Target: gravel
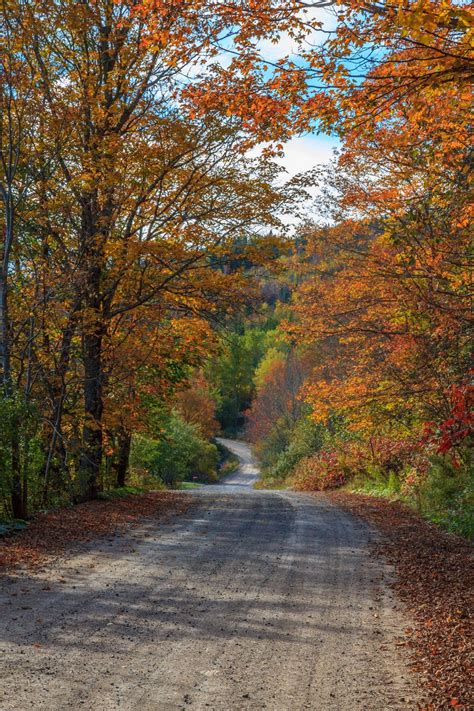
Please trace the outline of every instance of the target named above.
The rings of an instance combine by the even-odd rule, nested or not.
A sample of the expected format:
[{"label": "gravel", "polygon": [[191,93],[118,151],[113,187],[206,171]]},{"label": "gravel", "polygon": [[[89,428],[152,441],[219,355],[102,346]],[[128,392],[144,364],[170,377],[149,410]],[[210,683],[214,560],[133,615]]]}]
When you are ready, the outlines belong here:
[{"label": "gravel", "polygon": [[223,440],[240,458],[243,466],[222,483],[193,491],[195,503],[187,512],[164,523],[149,521],[116,537],[86,544],[61,561],[33,571],[17,570],[5,575],[1,586],[0,649],[0,710],[9,711],[30,709],[147,710],[197,709],[297,711],[301,709],[349,711],[417,708],[418,690],[397,642],[409,622],[395,604],[389,587],[392,571],[370,552],[375,533],[365,524],[322,497],[286,492],[258,491],[251,489],[258,473],[246,443]]}]

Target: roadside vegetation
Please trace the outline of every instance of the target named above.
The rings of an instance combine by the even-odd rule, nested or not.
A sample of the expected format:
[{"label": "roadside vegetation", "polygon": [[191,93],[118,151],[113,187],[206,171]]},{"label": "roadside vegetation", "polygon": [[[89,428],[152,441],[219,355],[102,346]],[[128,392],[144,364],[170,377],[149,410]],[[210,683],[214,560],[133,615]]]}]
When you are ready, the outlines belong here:
[{"label": "roadside vegetation", "polygon": [[[403,500],[430,519],[461,535],[472,535],[473,480],[472,349],[472,89],[471,14],[461,3],[411,2],[399,8],[367,8],[358,1],[332,7],[334,29],[322,34],[319,20],[287,0],[261,0],[244,9],[217,3],[209,14],[202,0],[187,6],[107,0],[79,5],[68,0],[47,0],[42,4],[15,1],[2,4],[0,112],[1,263],[0,268],[0,519],[19,525],[34,513],[95,499],[128,486],[146,490],[217,481],[220,456],[215,434],[250,437],[268,485],[287,484],[301,490],[351,489]],[[341,148],[331,163],[285,182],[278,162],[287,141],[310,130],[338,136]],[[273,43],[290,33],[296,54],[268,64],[260,53],[261,42]],[[300,216],[307,188],[319,190],[314,210],[291,232],[283,218]],[[230,64],[217,61],[233,42]]]},{"label": "roadside vegetation", "polygon": [[[0,562],[37,562],[72,542],[109,534],[144,517],[184,510],[192,497],[170,490],[214,482],[236,465],[215,439],[219,434],[249,439],[262,468],[262,486],[334,494],[385,529],[382,512],[390,512],[400,549],[405,525],[410,533],[409,554],[394,557],[420,623],[418,640],[435,694],[426,709],[471,708],[465,677],[468,607],[464,570],[469,554],[465,540],[474,536],[472,239],[473,173],[472,128],[472,9],[457,0],[407,0],[403,3],[272,0],[226,2],[147,0],[1,0],[0,13]],[[280,162],[290,139],[318,132],[340,140],[332,162],[287,180]],[[279,47],[290,45],[292,54],[275,58]],[[316,196],[313,209],[306,209],[309,188]],[[447,534],[421,520],[420,515],[451,533]],[[449,650],[462,669],[450,667]]]},{"label": "roadside vegetation", "polygon": [[474,571],[474,560],[470,543],[450,534],[427,522],[407,506],[384,499],[336,491],[329,494],[332,501],[360,517],[383,533],[375,545],[375,553],[394,566],[396,576],[392,585],[397,596],[409,612],[414,624],[406,628],[398,646],[406,649],[412,660],[412,667],[420,676],[426,694],[421,707],[426,710],[455,708],[464,711],[471,708],[473,699],[471,658],[472,654],[472,579]]}]

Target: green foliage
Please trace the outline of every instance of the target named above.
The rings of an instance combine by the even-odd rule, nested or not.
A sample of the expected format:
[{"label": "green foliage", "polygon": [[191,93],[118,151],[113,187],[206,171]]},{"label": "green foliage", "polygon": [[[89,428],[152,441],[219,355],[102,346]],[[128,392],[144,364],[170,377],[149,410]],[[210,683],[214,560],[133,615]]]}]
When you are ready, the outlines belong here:
[{"label": "green foliage", "polygon": [[350,485],[350,490],[360,493],[400,500],[418,510],[422,516],[440,525],[450,531],[471,539],[474,538],[474,477],[472,465],[472,453],[466,448],[463,458],[455,464],[453,460],[445,456],[433,455],[427,473],[415,487],[406,485],[406,481],[410,474],[410,469],[403,469],[398,473],[373,465],[367,465],[355,476]]},{"label": "green foliage", "polygon": [[144,476],[150,475],[167,486],[173,486],[180,482],[193,477],[202,481],[214,481],[217,477],[216,470],[219,457],[217,447],[203,438],[195,425],[186,422],[177,414],[172,412],[163,423],[157,439],[153,439],[137,434],[133,439],[130,460],[132,473]]},{"label": "green foliage", "polygon": [[214,482],[218,480],[217,469],[219,458],[219,454],[217,448],[214,444],[203,439],[198,435],[191,463],[191,473],[196,480],[207,482]]},{"label": "green foliage", "polygon": [[313,422],[310,418],[306,416],[298,420],[291,432],[290,440],[287,446],[279,455],[273,468],[272,475],[277,479],[283,479],[290,475],[295,466],[304,458],[320,450],[323,443],[323,430],[322,426]]},{"label": "green foliage", "polygon": [[239,468],[240,462],[237,456],[233,454],[230,450],[221,443],[216,441],[216,444],[220,457],[218,469],[219,478],[226,476],[234,472]]},{"label": "green foliage", "polygon": [[393,472],[385,473],[381,467],[369,465],[364,473],[356,475],[351,483],[350,488],[353,492],[389,498],[400,498],[401,482],[399,476]]},{"label": "green foliage", "polygon": [[267,437],[258,443],[256,450],[262,466],[263,477],[277,481],[286,479],[301,460],[320,450],[322,446],[325,434],[325,430],[321,425],[314,422],[307,413],[294,423],[290,418],[281,418],[274,426]]},{"label": "green foliage", "polygon": [[123,486],[125,487],[120,487],[101,492],[97,495],[100,500],[112,500],[124,498],[131,495],[135,495],[139,494],[144,493],[145,489],[143,487],[127,486]]},{"label": "green foliage", "polygon": [[474,539],[474,473],[472,465],[472,451],[466,449],[462,463],[455,467],[453,462],[445,457],[437,456],[432,458],[432,465],[428,473],[426,480],[421,487],[420,496],[422,512],[426,517],[451,531],[469,538]]},{"label": "green foliage", "polygon": [[263,476],[273,475],[273,470],[279,459],[290,445],[291,441],[292,428],[292,424],[287,418],[281,417],[277,421],[266,437],[257,444],[256,450],[262,469]]},{"label": "green foliage", "polygon": [[249,408],[255,392],[256,372],[269,350],[280,352],[288,348],[278,328],[279,321],[287,314],[281,303],[274,307],[264,306],[261,315],[236,324],[222,336],[220,355],[209,363],[207,375],[217,394],[217,416],[224,432],[234,435],[242,429],[245,420],[244,413]]},{"label": "green foliage", "polygon": [[14,447],[17,451],[18,459],[18,474],[22,481],[22,491],[26,485],[25,497],[31,507],[35,508],[40,500],[43,483],[41,473],[44,462],[44,444],[39,436],[40,422],[40,416],[37,409],[19,397],[0,398],[0,514],[6,518],[10,518],[12,514],[10,500],[10,495],[12,483],[12,452]]},{"label": "green foliage", "polygon": [[253,393],[253,379],[256,363],[258,361],[261,350],[261,344],[255,334],[246,334],[232,333],[227,338],[220,354],[210,370],[210,376],[213,383],[220,395],[217,408],[217,416],[224,431],[234,434],[243,424],[243,411],[249,408]]}]

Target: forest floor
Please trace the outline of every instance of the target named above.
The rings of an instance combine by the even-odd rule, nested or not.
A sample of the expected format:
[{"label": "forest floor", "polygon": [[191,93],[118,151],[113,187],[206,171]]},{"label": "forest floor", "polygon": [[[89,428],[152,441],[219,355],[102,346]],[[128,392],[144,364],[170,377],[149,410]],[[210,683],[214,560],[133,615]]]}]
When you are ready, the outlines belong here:
[{"label": "forest floor", "polygon": [[43,565],[63,555],[74,552],[75,547],[88,541],[94,541],[99,538],[118,534],[129,528],[142,522],[145,516],[166,520],[170,515],[185,511],[191,503],[191,499],[175,492],[157,491],[108,500],[96,500],[68,508],[62,508],[39,514],[35,517],[27,528],[0,539],[0,570],[21,565],[30,568]]},{"label": "forest floor", "polygon": [[[417,623],[394,594],[394,568],[372,552],[385,541],[363,520],[331,502],[327,496],[252,489],[259,473],[244,442],[225,442],[241,459],[241,468],[219,484],[192,491],[144,495],[145,509],[135,499],[128,519],[126,500],[99,502],[69,510],[83,518],[82,543],[73,520],[45,538],[56,542],[49,552],[42,547],[40,527],[20,568],[13,565],[21,554],[11,541],[0,593],[2,612],[0,619],[0,710],[11,711],[33,708],[51,711],[62,709],[166,711],[174,709],[258,710],[287,711],[334,709],[339,711],[416,709],[427,705],[418,686],[418,676],[409,670],[410,660],[406,631]],[[28,530],[14,537],[27,552]],[[96,514],[101,513],[102,524],[91,524]],[[66,540],[68,527],[77,532]]]}]

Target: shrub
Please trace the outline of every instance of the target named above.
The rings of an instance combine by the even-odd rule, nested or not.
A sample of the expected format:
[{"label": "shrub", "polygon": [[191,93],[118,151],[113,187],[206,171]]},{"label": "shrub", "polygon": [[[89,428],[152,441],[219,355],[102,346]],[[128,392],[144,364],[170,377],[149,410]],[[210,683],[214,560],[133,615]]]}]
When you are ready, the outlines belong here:
[{"label": "shrub", "polygon": [[292,479],[293,488],[302,491],[322,491],[337,488],[343,485],[347,482],[350,475],[346,470],[339,458],[336,450],[325,450],[306,458],[302,459],[296,467]]},{"label": "shrub", "polygon": [[310,456],[321,449],[323,439],[323,435],[321,425],[315,424],[310,418],[306,417],[300,419],[296,424],[291,435],[291,439],[287,447],[278,456],[276,463],[271,472],[271,476],[277,479],[283,479],[290,475],[298,463],[303,459]]},{"label": "shrub", "polygon": [[301,460],[295,468],[292,480],[293,486],[300,490],[324,490],[338,488],[352,480],[356,485],[371,488],[383,492],[399,490],[400,486],[399,476],[403,469],[407,456],[413,452],[413,442],[406,440],[391,440],[387,438],[371,438],[369,442],[347,438],[338,435],[327,440],[327,444],[319,452]]},{"label": "shrub", "polygon": [[204,439],[201,435],[196,425],[186,422],[176,413],[172,413],[165,422],[159,439],[153,439],[143,436],[135,436],[133,440],[130,459],[132,473],[144,477],[151,475],[168,486],[172,486],[191,477],[203,481],[214,481],[218,478],[216,473],[219,456],[216,446]]},{"label": "shrub", "polygon": [[434,455],[427,476],[421,485],[419,494],[421,511],[427,517],[452,531],[470,538],[474,538],[474,478],[472,464],[472,452],[471,448],[466,448],[462,453],[462,463],[447,456]]}]

